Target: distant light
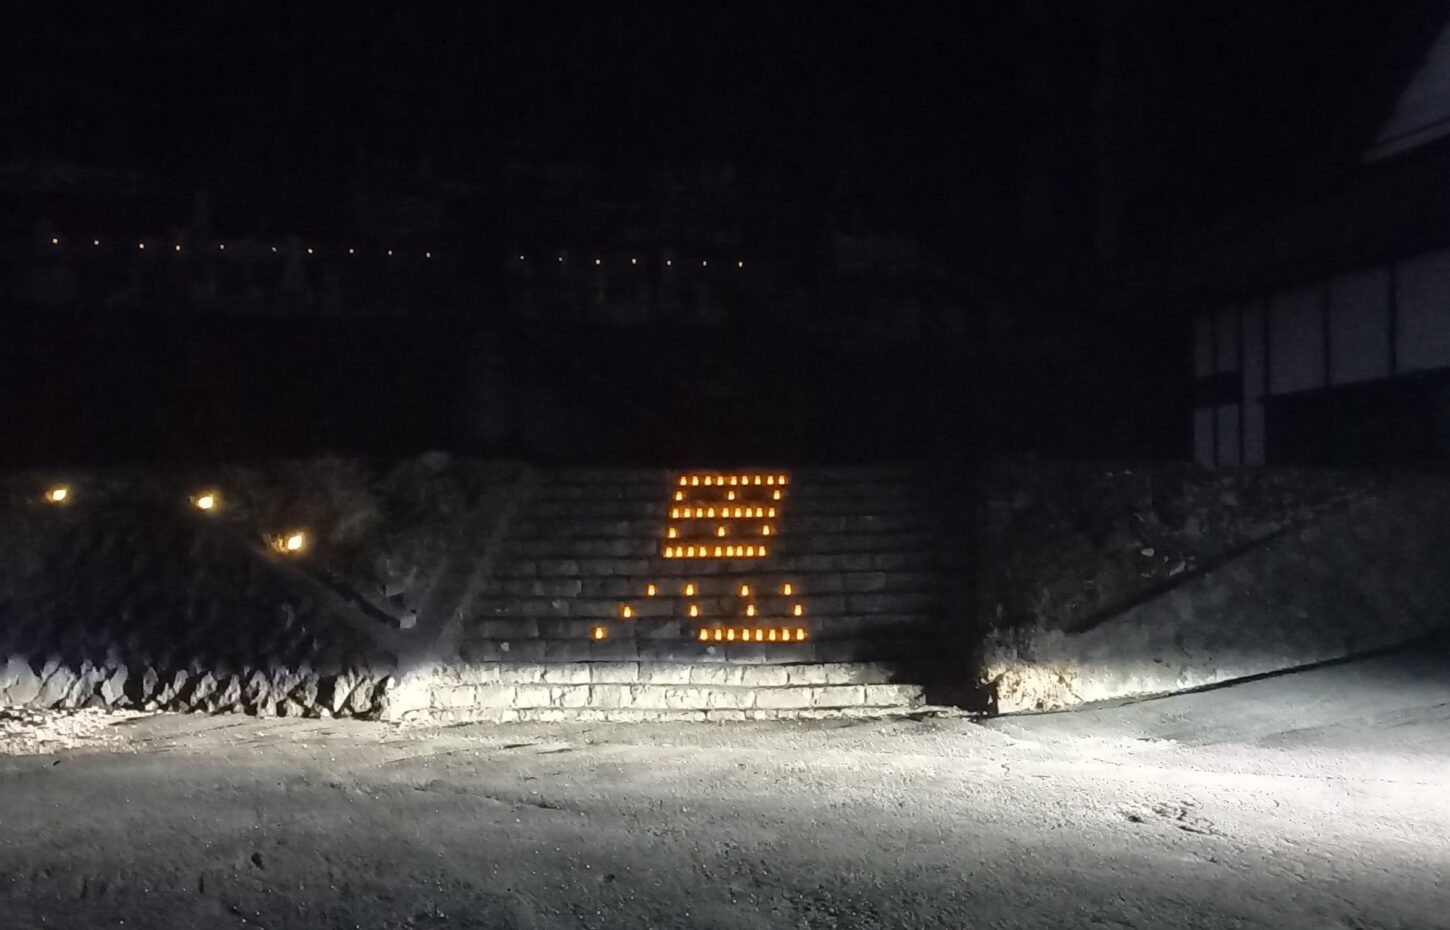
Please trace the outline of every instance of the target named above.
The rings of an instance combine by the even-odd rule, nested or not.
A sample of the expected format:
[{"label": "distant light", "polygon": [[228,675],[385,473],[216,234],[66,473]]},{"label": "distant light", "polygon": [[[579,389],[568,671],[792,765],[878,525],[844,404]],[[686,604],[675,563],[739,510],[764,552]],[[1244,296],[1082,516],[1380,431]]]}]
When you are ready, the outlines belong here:
[{"label": "distant light", "polygon": [[743,268],[743,261],[738,261],[737,263],[737,267],[742,268]]},{"label": "distant light", "polygon": [[525,261],[525,256],[521,254],[520,256],[519,254],[519,261]]},{"label": "distant light", "polygon": [[278,252],[278,248],[276,246],[272,246],[271,248],[271,252],[273,253],[277,253]]},{"label": "distant light", "polygon": [[355,254],[355,249],[351,247],[348,250],[348,254],[351,255]]},{"label": "distant light", "polygon": [[96,239],[93,239],[92,244],[96,247],[100,246],[100,240]]},{"label": "distant light", "polygon": [[275,536],[269,539],[272,548],[276,551],[283,554],[298,554],[306,548],[308,542],[305,532],[299,530],[284,534]]},{"label": "distant light", "polygon": [[313,255],[315,250],[311,247],[307,247],[306,251],[308,255]]},{"label": "distant light", "polygon": [[594,262],[597,266],[602,264],[602,259],[598,258],[596,258]]},{"label": "distant light", "polygon": [[51,240],[52,245],[58,246],[60,243],[60,239],[54,236]]},{"label": "distant light", "polygon": [[607,631],[605,627],[599,626],[593,627],[592,638],[597,641],[606,639],[607,635]]},{"label": "distant light", "polygon": [[182,251],[182,247],[179,243],[174,246],[174,250],[178,253]]},{"label": "distant light", "polygon": [[565,260],[563,256],[558,256],[557,261],[561,263]]},{"label": "distant light", "polygon": [[219,243],[218,247],[220,251],[224,251],[226,247],[224,243]]},{"label": "distant light", "polygon": [[45,500],[50,503],[55,504],[60,504],[65,502],[70,496],[70,490],[68,486],[62,485],[57,485],[52,487],[45,492]]},{"label": "distant light", "polygon": [[632,257],[630,260],[632,265],[633,264],[637,264],[637,258]]},{"label": "distant light", "polygon": [[702,260],[702,267],[707,267],[708,265],[708,260]]},{"label": "distant light", "polygon": [[668,259],[666,261],[666,265],[668,266],[672,266],[672,260]]},{"label": "distant light", "polygon": [[202,511],[209,512],[216,510],[219,504],[219,495],[214,491],[206,491],[195,495],[192,499],[193,506]]},{"label": "distant light", "polygon": [[427,259],[431,259],[431,251],[427,251],[429,252],[425,252],[425,258]]},{"label": "distant light", "polygon": [[628,604],[622,604],[620,614],[623,619],[631,619],[633,616],[633,608]]},{"label": "distant light", "polygon": [[143,250],[145,249],[145,244],[144,242],[140,242],[139,244],[138,242],[138,249]]},{"label": "distant light", "polygon": [[393,250],[389,249],[388,251],[387,249],[387,255],[390,257],[394,255]]}]

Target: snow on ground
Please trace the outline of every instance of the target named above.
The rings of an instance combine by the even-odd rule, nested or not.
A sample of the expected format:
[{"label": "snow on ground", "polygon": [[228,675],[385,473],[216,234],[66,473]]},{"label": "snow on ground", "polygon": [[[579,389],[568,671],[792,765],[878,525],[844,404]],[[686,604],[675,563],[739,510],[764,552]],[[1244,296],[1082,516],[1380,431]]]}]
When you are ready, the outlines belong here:
[{"label": "snow on ground", "polygon": [[165,715],[110,719],[104,740],[0,762],[0,927],[482,928],[1298,928],[1450,928],[1450,676],[1443,652],[1417,651],[1126,707],[978,723],[960,717],[729,725],[525,725],[403,729],[363,722]]},{"label": "snow on ground", "polygon": [[52,753],[79,747],[102,745],[123,739],[123,734],[114,727],[120,722],[142,716],[139,712],[86,709],[62,711],[39,710],[21,707],[0,707],[0,756]]}]

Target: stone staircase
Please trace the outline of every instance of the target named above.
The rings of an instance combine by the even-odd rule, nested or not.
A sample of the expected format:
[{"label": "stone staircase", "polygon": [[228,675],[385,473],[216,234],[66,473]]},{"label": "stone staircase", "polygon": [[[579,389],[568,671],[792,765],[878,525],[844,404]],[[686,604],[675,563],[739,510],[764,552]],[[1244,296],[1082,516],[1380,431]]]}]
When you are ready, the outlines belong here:
[{"label": "stone staircase", "polygon": [[459,633],[457,654],[405,678],[394,691],[389,717],[442,719],[551,719],[556,717],[732,719],[829,714],[898,712],[923,703],[922,671],[951,612],[952,545],[942,528],[929,474],[910,468],[815,469],[630,470],[560,469],[540,474],[493,553],[492,572],[471,602]]}]

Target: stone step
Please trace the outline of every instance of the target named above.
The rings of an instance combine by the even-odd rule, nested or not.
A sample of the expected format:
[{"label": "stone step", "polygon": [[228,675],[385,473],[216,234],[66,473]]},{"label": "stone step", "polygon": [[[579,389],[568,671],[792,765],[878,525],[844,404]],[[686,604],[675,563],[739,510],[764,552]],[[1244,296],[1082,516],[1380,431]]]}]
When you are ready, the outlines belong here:
[{"label": "stone step", "polygon": [[631,662],[574,663],[557,665],[499,662],[447,668],[408,677],[391,691],[385,715],[394,720],[508,720],[510,712],[558,711],[566,714],[579,711],[628,712],[621,720],[659,719],[659,715],[693,714],[689,719],[760,719],[817,712],[908,712],[924,705],[922,687],[894,682],[891,668],[874,664],[749,665],[685,664],[670,666]]}]

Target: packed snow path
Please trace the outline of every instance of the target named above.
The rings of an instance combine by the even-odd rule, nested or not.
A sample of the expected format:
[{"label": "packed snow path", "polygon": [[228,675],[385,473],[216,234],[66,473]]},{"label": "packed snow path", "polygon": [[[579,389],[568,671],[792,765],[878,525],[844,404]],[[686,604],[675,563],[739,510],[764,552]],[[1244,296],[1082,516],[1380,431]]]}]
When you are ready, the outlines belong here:
[{"label": "packed snow path", "polygon": [[535,725],[404,728],[348,721],[159,716],[92,721],[11,717],[6,727],[32,727],[31,738],[0,742],[0,873],[0,927],[533,928],[597,927],[818,928],[1112,927],[1249,928],[1450,928],[1450,664],[1443,645],[1115,709],[974,723],[961,718],[739,725]]}]

